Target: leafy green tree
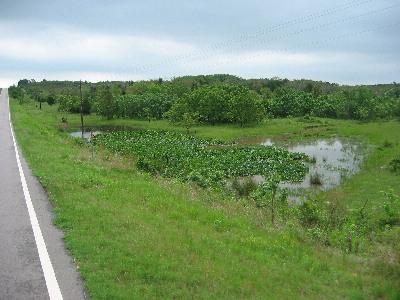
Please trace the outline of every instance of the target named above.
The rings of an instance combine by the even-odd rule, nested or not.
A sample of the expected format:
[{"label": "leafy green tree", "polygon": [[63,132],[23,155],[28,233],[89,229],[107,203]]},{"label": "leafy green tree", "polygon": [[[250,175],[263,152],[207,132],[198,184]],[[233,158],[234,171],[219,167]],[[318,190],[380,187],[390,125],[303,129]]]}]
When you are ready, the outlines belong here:
[{"label": "leafy green tree", "polygon": [[58,104],[59,102],[58,110],[60,111],[74,113],[80,113],[80,97],[75,95],[59,95],[57,99]]},{"label": "leafy green tree", "polygon": [[246,124],[258,121],[264,116],[264,111],[262,107],[262,103],[261,99],[255,92],[251,91],[250,92],[242,91],[238,93],[234,93],[231,99],[230,107],[231,117],[233,122],[239,124],[242,128]]},{"label": "leafy green tree", "polygon": [[56,102],[56,96],[52,93],[50,93],[47,97],[46,101],[50,106],[55,104]]},{"label": "leafy green tree", "polygon": [[39,109],[42,109],[42,103],[46,102],[47,98],[44,94],[44,91],[37,88],[33,88],[35,89],[31,89],[30,92],[31,97],[37,102],[39,102]]},{"label": "leafy green tree", "polygon": [[129,95],[124,95],[116,98],[116,116],[126,118],[142,118],[147,119],[151,118],[156,119],[162,119],[167,111],[171,108],[172,104],[175,100],[175,98],[172,94],[160,93],[147,92],[143,94]]},{"label": "leafy green tree", "polygon": [[100,89],[98,94],[97,97],[97,113],[102,116],[106,117],[107,119],[111,119],[114,117],[116,109],[116,103],[113,95],[109,86],[105,86]]},{"label": "leafy green tree", "polygon": [[18,100],[21,105],[25,100],[26,98],[26,94],[25,89],[21,88],[22,87],[11,86],[9,89],[9,93],[11,97]]},{"label": "leafy green tree", "polygon": [[185,113],[197,114],[199,121],[213,125],[219,123],[236,123],[242,125],[258,121],[263,112],[261,104],[261,99],[256,93],[241,85],[225,84],[220,85],[213,85],[201,87],[186,94],[180,99],[175,102],[167,116],[173,121],[182,121]]},{"label": "leafy green tree", "polygon": [[185,112],[183,115],[183,124],[186,128],[188,135],[189,133],[191,128],[197,124],[198,124],[198,121],[199,117],[198,113]]},{"label": "leafy green tree", "polygon": [[269,180],[260,185],[251,195],[255,202],[258,207],[262,208],[266,208],[270,210],[271,216],[271,223],[275,225],[276,214],[278,209],[282,207],[287,205],[287,200],[285,196],[277,199],[277,195],[279,186],[281,179],[278,174],[273,174],[269,179]]}]

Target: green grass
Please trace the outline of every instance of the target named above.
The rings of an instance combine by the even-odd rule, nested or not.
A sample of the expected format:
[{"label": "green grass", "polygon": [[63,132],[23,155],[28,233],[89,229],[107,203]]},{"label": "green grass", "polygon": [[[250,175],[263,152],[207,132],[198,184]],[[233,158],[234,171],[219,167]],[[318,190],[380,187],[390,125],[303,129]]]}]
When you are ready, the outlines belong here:
[{"label": "green grass", "polygon": [[[214,191],[203,190],[189,185],[141,174],[135,167],[134,158],[118,156],[105,152],[96,153],[94,160],[89,149],[59,130],[62,115],[53,107],[44,106],[41,112],[32,105],[21,106],[14,102],[11,106],[13,121],[19,143],[35,175],[39,177],[48,192],[55,209],[57,225],[65,231],[67,247],[77,262],[92,299],[175,298],[233,299],[239,298],[295,299],[332,299],[399,298],[398,282],[376,269],[368,257],[345,255],[337,250],[318,246],[310,242],[296,230],[272,228],[259,210],[228,198]],[[380,191],[391,187],[399,192],[398,179],[385,167],[395,153],[399,153],[400,127],[399,122],[369,123],[365,124],[345,121],[330,121],[328,126],[311,127],[307,124],[293,120],[273,120],[257,127],[241,128],[233,126],[198,127],[193,130],[197,135],[228,140],[248,136],[261,136],[285,138],[305,138],[330,135],[357,136],[379,147],[385,140],[393,141],[394,145],[380,150],[373,147],[363,170],[339,188],[323,196],[340,198],[351,206],[357,207],[367,197],[379,202]],[[125,125],[156,129],[186,130],[163,121],[152,122],[124,120],[107,121],[91,115],[86,121],[91,125]],[[67,115],[70,125],[78,126],[78,115]]]}]

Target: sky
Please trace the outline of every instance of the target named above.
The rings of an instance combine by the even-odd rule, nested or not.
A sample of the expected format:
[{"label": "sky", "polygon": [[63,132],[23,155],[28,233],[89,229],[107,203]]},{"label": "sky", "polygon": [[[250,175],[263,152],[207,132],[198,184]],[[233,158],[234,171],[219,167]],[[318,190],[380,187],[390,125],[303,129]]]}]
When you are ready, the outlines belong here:
[{"label": "sky", "polygon": [[246,78],[267,78],[310,79],[349,84],[366,84],[400,82],[400,0],[282,0],[278,1],[262,0],[168,0],[127,1],[123,0],[64,0],[0,0],[0,86],[6,87],[24,78],[38,80],[84,80],[91,81],[156,79],[160,77],[167,79],[184,75],[213,74],[231,74]]}]

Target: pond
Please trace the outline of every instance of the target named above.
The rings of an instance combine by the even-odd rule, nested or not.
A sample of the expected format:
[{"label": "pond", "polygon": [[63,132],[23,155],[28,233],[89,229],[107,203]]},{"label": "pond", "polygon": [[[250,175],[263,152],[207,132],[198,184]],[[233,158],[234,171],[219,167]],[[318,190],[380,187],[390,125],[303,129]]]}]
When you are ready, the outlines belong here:
[{"label": "pond", "polygon": [[[308,141],[292,142],[283,142],[265,139],[249,139],[239,140],[238,143],[243,145],[258,144],[265,146],[274,146],[286,148],[290,152],[298,152],[306,154],[311,159],[308,163],[309,171],[301,182],[283,182],[280,184],[281,188],[287,189],[292,196],[300,196],[309,191],[328,190],[341,184],[345,178],[347,178],[358,172],[366,152],[365,145],[352,139],[336,138],[320,139]],[[84,138],[90,141],[90,138],[103,132],[118,131],[135,131],[140,129],[138,128],[120,126],[98,126],[96,127],[86,127],[84,131]],[[264,177],[260,175],[256,175],[251,178],[257,183],[261,183],[265,181]],[[81,131],[77,129],[69,134],[74,137],[82,137]],[[230,147],[231,145],[224,146],[218,145],[214,147]]]},{"label": "pond", "polygon": [[[93,137],[99,134],[104,132],[121,131],[127,131],[140,130],[140,128],[132,127],[128,126],[112,125],[105,125],[101,126],[90,126],[84,127],[84,131],[83,136],[86,140],[90,141],[91,137]],[[78,138],[82,138],[82,133],[80,128],[70,128],[71,132],[69,132],[70,136]]]},{"label": "pond", "polygon": [[[101,131],[84,131],[83,136],[86,140],[90,141],[91,138],[101,133]],[[81,138],[82,136],[82,132],[80,131],[74,131],[69,133],[71,137]]]},{"label": "pond", "polygon": [[[311,158],[311,162],[308,163],[309,167],[309,171],[302,182],[285,182],[281,183],[281,187],[292,191],[313,190],[328,190],[341,184],[345,178],[348,178],[359,171],[365,154],[365,145],[359,142],[349,139],[333,138],[331,139],[320,139],[311,141],[301,142],[283,143],[275,142],[270,139],[266,139],[259,141],[261,145],[269,146],[274,145],[284,147],[291,152],[299,152],[304,153]],[[254,180],[258,183],[264,182],[263,176],[255,176]]]}]

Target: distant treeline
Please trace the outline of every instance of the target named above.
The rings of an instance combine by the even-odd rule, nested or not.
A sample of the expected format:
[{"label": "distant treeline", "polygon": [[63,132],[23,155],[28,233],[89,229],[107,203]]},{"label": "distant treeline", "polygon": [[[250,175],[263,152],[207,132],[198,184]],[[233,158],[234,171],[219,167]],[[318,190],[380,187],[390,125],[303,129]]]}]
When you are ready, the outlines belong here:
[{"label": "distant treeline", "polygon": [[[334,83],[306,80],[292,80],[276,78],[254,79],[243,79],[232,75],[218,74],[216,75],[185,76],[166,81],[160,80],[118,82],[82,83],[83,103],[82,107],[85,114],[96,113],[108,118],[135,118],[151,120],[167,118],[174,122],[215,124],[224,123],[231,123],[243,125],[255,123],[265,118],[310,116],[347,119],[365,120],[388,119],[400,116],[400,85],[395,83],[369,86],[342,86]],[[10,95],[21,102],[33,100],[40,103],[57,104],[60,111],[78,113],[81,109],[79,81],[37,81],[24,79],[19,81],[17,86],[10,87]]]}]

